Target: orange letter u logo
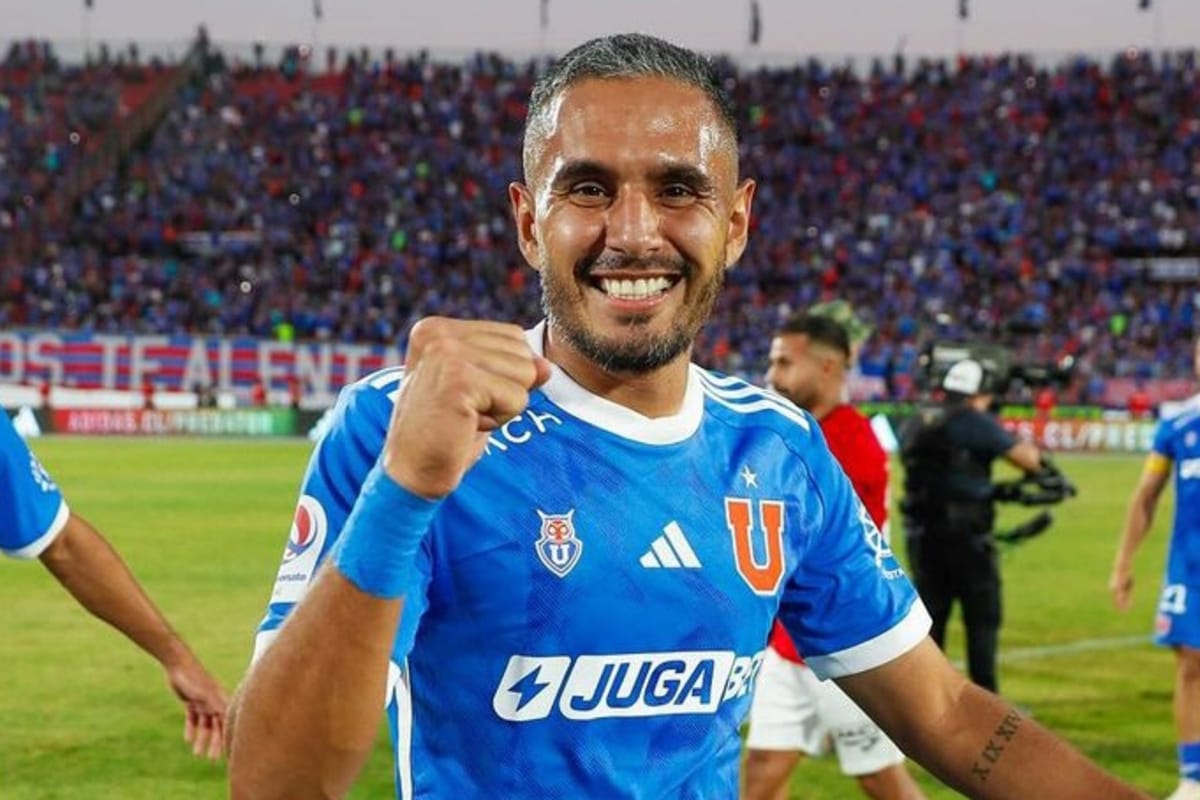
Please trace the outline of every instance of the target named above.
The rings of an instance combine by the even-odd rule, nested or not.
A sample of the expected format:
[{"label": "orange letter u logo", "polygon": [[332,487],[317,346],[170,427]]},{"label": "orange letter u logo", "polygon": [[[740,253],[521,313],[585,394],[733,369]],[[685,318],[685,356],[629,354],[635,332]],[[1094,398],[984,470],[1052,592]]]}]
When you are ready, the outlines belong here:
[{"label": "orange letter u logo", "polygon": [[751,509],[751,500],[743,498],[725,498],[725,506],[727,523],[731,534],[737,569],[750,588],[756,593],[762,595],[773,595],[778,592],[785,569],[785,557],[783,547],[784,505],[781,501],[758,500],[759,524],[763,538],[762,552],[765,556],[765,561],[761,563],[756,559],[752,538],[755,530]]}]

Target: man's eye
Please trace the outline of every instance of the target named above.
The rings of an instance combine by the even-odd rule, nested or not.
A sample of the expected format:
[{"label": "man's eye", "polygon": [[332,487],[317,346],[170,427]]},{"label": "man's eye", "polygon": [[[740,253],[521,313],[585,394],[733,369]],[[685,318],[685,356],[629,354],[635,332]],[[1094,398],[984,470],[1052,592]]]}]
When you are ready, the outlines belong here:
[{"label": "man's eye", "polygon": [[665,200],[675,203],[691,201],[696,198],[697,194],[695,190],[686,185],[680,184],[672,184],[663,188],[661,195]]},{"label": "man's eye", "polygon": [[584,183],[572,187],[571,194],[582,197],[593,198],[603,197],[606,193],[603,187],[598,184],[592,183]]}]

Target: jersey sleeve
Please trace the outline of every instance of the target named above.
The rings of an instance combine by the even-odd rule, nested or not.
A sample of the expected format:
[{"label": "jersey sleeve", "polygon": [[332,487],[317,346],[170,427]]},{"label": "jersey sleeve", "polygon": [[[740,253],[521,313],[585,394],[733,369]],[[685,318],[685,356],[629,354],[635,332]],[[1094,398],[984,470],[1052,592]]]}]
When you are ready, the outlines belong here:
[{"label": "jersey sleeve", "polygon": [[1167,459],[1172,461],[1176,460],[1175,447],[1175,437],[1172,435],[1175,427],[1171,420],[1164,420],[1159,423],[1155,430],[1151,451],[1160,455]]},{"label": "jersey sleeve", "polygon": [[801,561],[785,583],[778,617],[811,668],[823,679],[861,672],[892,660],[915,646],[928,632],[931,620],[885,538],[823,443],[817,442],[802,456],[808,471],[798,489],[804,496],[797,501],[807,537]]},{"label": "jersey sleeve", "polygon": [[55,482],[16,432],[6,414],[0,411],[0,551],[10,557],[26,559],[36,558],[49,546],[65,526],[69,516],[69,510]]},{"label": "jersey sleeve", "polygon": [[[380,455],[395,398],[402,380],[402,370],[394,369],[381,372],[343,390],[333,410],[329,424],[313,451],[303,479],[297,504],[266,614],[259,627],[255,642],[254,659],[261,655],[291,611],[307,592],[319,567],[340,535],[365,479]],[[404,623],[411,623],[414,632],[420,603],[411,601],[405,606]],[[427,553],[416,571],[419,577],[429,574]]]}]

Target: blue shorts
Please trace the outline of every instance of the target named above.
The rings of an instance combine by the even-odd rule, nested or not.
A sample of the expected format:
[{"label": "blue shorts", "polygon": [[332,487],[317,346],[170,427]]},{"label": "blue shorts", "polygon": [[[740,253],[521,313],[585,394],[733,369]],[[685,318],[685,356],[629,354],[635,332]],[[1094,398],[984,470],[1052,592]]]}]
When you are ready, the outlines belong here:
[{"label": "blue shorts", "polygon": [[1155,643],[1164,646],[1184,646],[1200,649],[1200,584],[1172,583],[1164,583],[1155,617]]}]

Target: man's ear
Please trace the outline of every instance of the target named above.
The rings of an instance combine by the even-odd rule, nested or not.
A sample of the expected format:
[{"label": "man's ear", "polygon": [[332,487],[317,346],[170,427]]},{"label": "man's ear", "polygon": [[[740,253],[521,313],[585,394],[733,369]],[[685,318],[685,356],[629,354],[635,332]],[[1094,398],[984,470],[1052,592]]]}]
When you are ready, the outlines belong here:
[{"label": "man's ear", "polygon": [[838,372],[839,366],[839,360],[831,354],[822,358],[823,373],[828,377],[832,377]]},{"label": "man's ear", "polygon": [[725,265],[729,267],[734,265],[744,252],[747,242],[749,231],[753,198],[755,193],[756,185],[755,180],[745,178],[735,191],[734,199],[730,208],[726,241],[725,246]]},{"label": "man's ear", "polygon": [[517,234],[519,248],[527,263],[537,271],[541,263],[540,244],[537,237],[535,207],[533,195],[527,186],[518,182],[511,182],[508,188],[509,199]]}]

